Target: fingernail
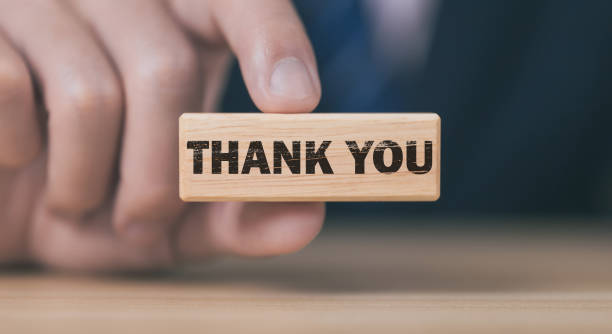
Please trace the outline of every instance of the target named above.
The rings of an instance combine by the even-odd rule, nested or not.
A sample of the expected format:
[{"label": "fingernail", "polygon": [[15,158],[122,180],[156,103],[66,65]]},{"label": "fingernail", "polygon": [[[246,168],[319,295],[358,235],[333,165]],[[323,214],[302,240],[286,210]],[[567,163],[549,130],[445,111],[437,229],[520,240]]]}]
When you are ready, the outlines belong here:
[{"label": "fingernail", "polygon": [[293,99],[303,99],[315,95],[315,88],[308,70],[305,64],[297,58],[293,57],[288,57],[280,60],[274,65],[274,69],[270,78],[270,90],[272,94],[281,97]]},{"label": "fingernail", "polygon": [[124,232],[125,237],[131,242],[142,245],[148,245],[158,240],[162,236],[163,232],[160,224],[151,222],[131,222],[125,227]]}]

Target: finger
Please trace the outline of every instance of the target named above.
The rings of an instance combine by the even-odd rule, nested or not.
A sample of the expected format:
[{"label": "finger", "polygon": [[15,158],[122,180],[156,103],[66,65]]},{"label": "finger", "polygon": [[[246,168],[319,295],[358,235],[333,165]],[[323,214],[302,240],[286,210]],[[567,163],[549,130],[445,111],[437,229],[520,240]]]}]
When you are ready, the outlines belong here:
[{"label": "finger", "polygon": [[4,37],[0,35],[0,166],[11,168],[19,167],[30,162],[40,151],[41,139],[38,122],[35,112],[32,85],[29,72],[25,64],[21,58]]},{"label": "finger", "polygon": [[54,269],[84,272],[108,272],[158,269],[170,266],[173,262],[168,243],[159,242],[153,248],[143,249],[129,244],[117,237],[113,231],[111,223],[111,208],[109,203],[90,215],[81,220],[54,215],[50,215],[44,210],[37,208],[34,215],[32,225],[29,232],[30,242],[30,256],[37,262]]},{"label": "finger", "polygon": [[252,1],[230,0],[213,0],[205,2],[196,0],[171,0],[171,5],[181,22],[203,39],[210,42],[226,41],[237,57],[249,93],[258,108],[265,112],[310,112],[319,104],[321,93],[320,83],[315,59],[311,45],[300,20],[289,0],[264,0]]},{"label": "finger", "polygon": [[183,32],[159,1],[141,0],[122,1],[120,11],[113,2],[92,0],[73,2],[79,10],[90,22],[111,53],[121,74],[126,94],[127,105],[120,168],[120,178],[114,218],[114,223],[118,233],[136,243],[148,245],[165,236],[170,227],[177,219],[183,207],[178,194],[178,132],[177,119],[181,113],[201,111],[201,78],[197,53]]},{"label": "finger", "polygon": [[27,6],[20,2],[5,1],[0,3],[0,21],[8,36],[26,57],[40,83],[46,107],[49,112],[49,152],[47,194],[49,208],[57,212],[79,215],[95,208],[103,201],[106,194],[116,151],[122,104],[120,85],[111,65],[92,34],[58,1],[45,1],[29,2]]},{"label": "finger", "polygon": [[289,253],[297,251],[309,243],[320,231],[323,221],[325,209],[323,203],[261,203],[227,202],[219,203],[201,204],[188,212],[176,235],[174,248],[177,258],[182,261],[198,261],[214,255],[223,254],[229,254],[243,256],[269,256]]},{"label": "finger", "polygon": [[202,106],[202,112],[218,112],[223,95],[223,90],[226,86],[228,74],[230,68],[232,57],[230,51],[224,48],[219,49],[215,48],[209,48],[205,45],[200,44],[197,46],[199,57],[201,70],[203,74],[203,81]]},{"label": "finger", "polygon": [[15,263],[21,263],[32,260],[28,257],[27,249],[29,244],[29,231],[33,210],[40,194],[40,190],[44,187],[46,163],[46,156],[45,152],[41,152],[32,162],[20,169],[8,169],[0,168],[0,264]]}]

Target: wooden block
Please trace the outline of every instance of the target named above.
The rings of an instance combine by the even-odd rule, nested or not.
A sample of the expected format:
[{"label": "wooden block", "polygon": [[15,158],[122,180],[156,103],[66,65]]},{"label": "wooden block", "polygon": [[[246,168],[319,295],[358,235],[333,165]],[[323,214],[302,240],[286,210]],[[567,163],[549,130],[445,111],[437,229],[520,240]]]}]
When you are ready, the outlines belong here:
[{"label": "wooden block", "polygon": [[180,119],[180,196],[185,201],[432,201],[438,200],[440,189],[440,117],[432,113],[289,114],[265,114],[259,113],[223,114],[183,114]]}]

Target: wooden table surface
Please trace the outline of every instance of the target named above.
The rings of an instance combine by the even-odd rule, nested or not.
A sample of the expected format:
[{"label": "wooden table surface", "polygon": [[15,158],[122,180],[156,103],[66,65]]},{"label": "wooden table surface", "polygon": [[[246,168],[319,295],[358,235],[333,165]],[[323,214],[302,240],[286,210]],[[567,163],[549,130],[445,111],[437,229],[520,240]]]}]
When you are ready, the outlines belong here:
[{"label": "wooden table surface", "polygon": [[47,333],[187,333],[191,332],[312,333],[328,332],[341,333],[523,333],[612,333],[612,234],[598,229],[568,230],[564,227],[535,230],[518,230],[507,228],[497,230],[465,229],[459,224],[437,229],[400,227],[377,229],[374,222],[367,228],[363,226],[352,230],[326,229],[312,245],[294,255],[257,261],[230,259],[154,277],[89,277],[31,272],[7,272],[0,275],[0,333],[40,332]]}]

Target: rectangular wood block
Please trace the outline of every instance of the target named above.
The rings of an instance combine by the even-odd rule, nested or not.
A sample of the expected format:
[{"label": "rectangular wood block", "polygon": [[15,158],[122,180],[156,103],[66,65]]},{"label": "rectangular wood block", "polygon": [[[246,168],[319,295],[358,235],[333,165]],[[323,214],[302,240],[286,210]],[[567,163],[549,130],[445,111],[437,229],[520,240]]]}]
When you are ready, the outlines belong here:
[{"label": "rectangular wood block", "polygon": [[217,114],[183,114],[180,119],[179,143],[180,197],[186,201],[436,201],[440,192],[440,118],[433,113],[284,114],[243,113],[238,114],[221,113]]}]

